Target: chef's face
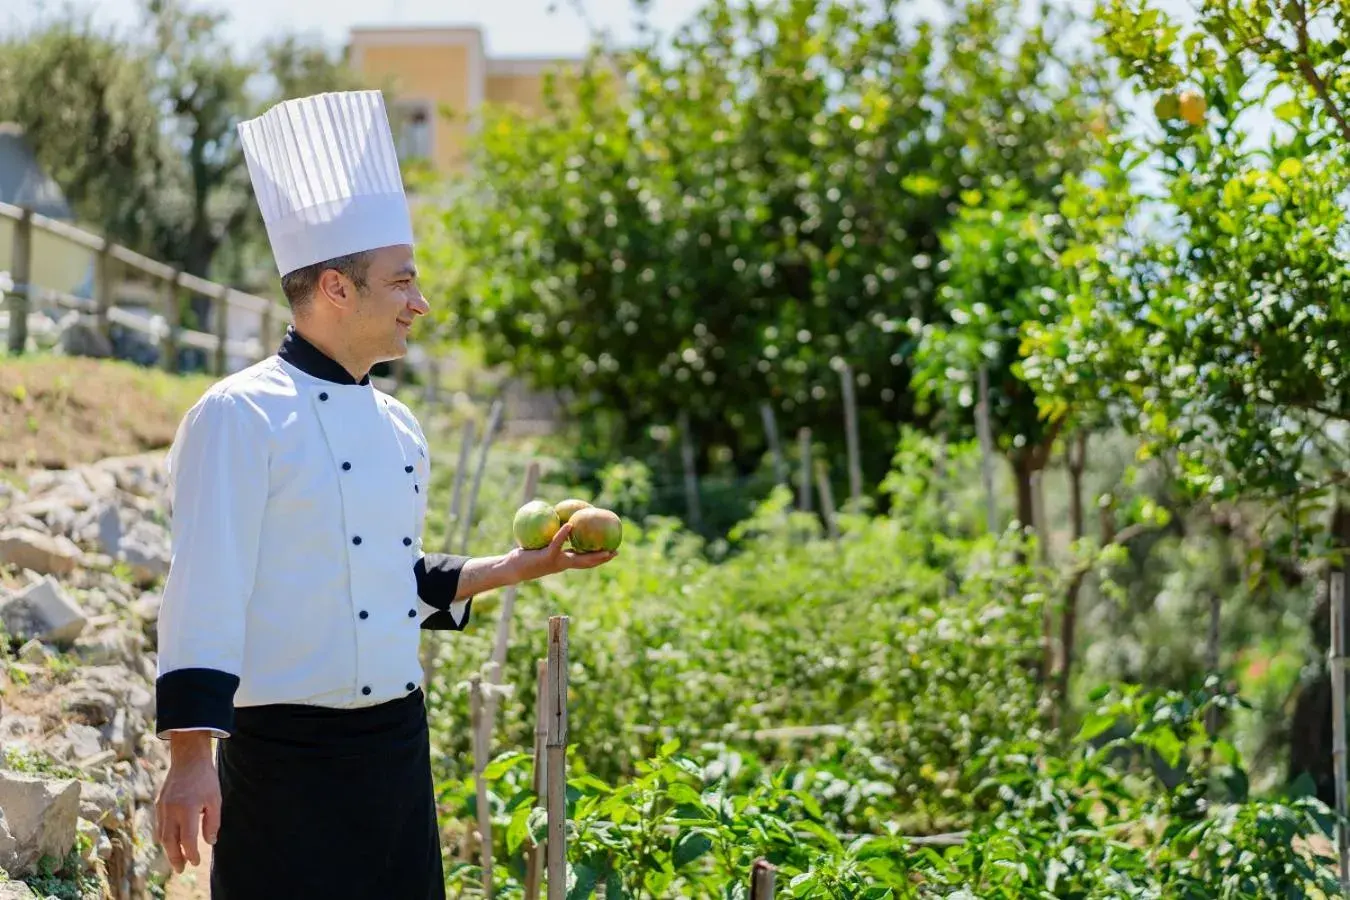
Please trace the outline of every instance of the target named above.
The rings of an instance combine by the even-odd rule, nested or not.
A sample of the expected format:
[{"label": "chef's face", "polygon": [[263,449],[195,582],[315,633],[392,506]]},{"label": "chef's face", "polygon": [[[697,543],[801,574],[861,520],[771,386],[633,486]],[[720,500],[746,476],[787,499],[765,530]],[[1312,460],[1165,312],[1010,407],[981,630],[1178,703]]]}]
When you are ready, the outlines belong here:
[{"label": "chef's face", "polygon": [[406,355],[409,332],[415,319],[429,311],[429,307],[418,286],[417,273],[411,246],[402,245],[382,248],[372,252],[366,280],[366,290],[357,299],[351,321],[354,336],[377,361],[389,361]]}]

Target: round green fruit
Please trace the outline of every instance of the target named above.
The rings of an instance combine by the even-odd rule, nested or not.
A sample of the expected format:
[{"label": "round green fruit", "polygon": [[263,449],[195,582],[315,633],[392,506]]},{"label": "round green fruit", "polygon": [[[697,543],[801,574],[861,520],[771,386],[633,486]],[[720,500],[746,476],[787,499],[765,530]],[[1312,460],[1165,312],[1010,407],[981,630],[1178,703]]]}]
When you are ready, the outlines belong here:
[{"label": "round green fruit", "polygon": [[529,550],[540,549],[549,545],[561,526],[561,522],[552,505],[542,500],[536,500],[525,503],[517,511],[513,520],[513,534],[520,547]]},{"label": "round green fruit", "polygon": [[612,511],[592,506],[579,510],[572,515],[570,520],[571,526],[570,540],[572,548],[579,553],[617,550],[622,542],[622,524],[620,518]]},{"label": "round green fruit", "polygon": [[561,522],[566,524],[577,511],[585,508],[589,508],[593,505],[581,499],[569,498],[556,504],[554,508]]}]

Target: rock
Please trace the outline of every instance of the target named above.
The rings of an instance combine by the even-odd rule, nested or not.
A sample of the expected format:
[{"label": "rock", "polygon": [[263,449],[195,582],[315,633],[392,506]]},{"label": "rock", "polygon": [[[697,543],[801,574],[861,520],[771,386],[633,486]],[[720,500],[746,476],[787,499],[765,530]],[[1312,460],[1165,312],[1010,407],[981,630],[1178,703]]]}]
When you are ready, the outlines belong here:
[{"label": "rock", "polygon": [[18,652],[18,658],[24,662],[34,664],[44,664],[50,660],[56,658],[58,654],[40,641],[35,638],[29,640],[21,646]]},{"label": "rock", "polygon": [[115,663],[130,665],[134,663],[144,646],[144,636],[121,627],[104,628],[95,634],[84,634],[75,642],[75,651],[83,661],[96,665]]},{"label": "rock", "polygon": [[0,603],[0,618],[9,634],[24,640],[35,638],[50,644],[70,644],[79,636],[87,623],[81,609],[66,593],[55,579],[49,576]]},{"label": "rock", "polygon": [[170,567],[170,551],[166,545],[157,545],[146,543],[128,534],[121,542],[117,558],[128,565],[132,571],[132,576],[138,585],[148,585],[167,575]]},{"label": "rock", "polygon": [[81,783],[80,816],[92,822],[112,828],[119,827],[122,819],[121,805],[117,791],[110,785],[91,782]]},{"label": "rock", "polygon": [[27,875],[44,855],[62,859],[74,847],[79,809],[80,783],[72,779],[53,779],[0,769],[0,807],[15,843],[12,850],[0,857],[0,865],[12,875]]},{"label": "rock", "polygon": [[97,728],[77,723],[67,724],[60,741],[65,749],[64,758],[69,761],[79,761],[98,755],[105,749],[103,745],[103,733]]},{"label": "rock", "polygon": [[6,881],[0,883],[0,900],[43,900],[35,893],[23,881]]},{"label": "rock", "polygon": [[115,558],[119,552],[122,535],[121,521],[117,507],[111,503],[105,503],[99,507],[96,513],[97,536],[98,544],[101,552]]},{"label": "rock", "polygon": [[32,570],[40,574],[64,576],[72,572],[80,560],[81,550],[66,537],[48,535],[30,528],[16,527],[0,531],[0,564],[9,564]]},{"label": "rock", "polygon": [[88,485],[78,471],[62,469],[37,470],[28,477],[28,492],[30,497],[36,497],[51,493],[59,493],[82,494],[87,492]]},{"label": "rock", "polygon": [[102,742],[115,751],[117,760],[132,760],[135,756],[135,745],[141,734],[128,727],[128,715],[126,709],[118,709],[112,721],[101,729]]},{"label": "rock", "polygon": [[118,701],[109,693],[94,688],[83,688],[68,697],[63,704],[64,710],[81,724],[97,728],[110,723],[118,712]]},{"label": "rock", "polygon": [[93,325],[76,319],[62,328],[57,338],[61,351],[68,356],[77,356],[95,358],[107,358],[113,356],[113,348],[109,337],[103,334]]},{"label": "rock", "polygon": [[158,594],[147,592],[132,604],[132,610],[139,618],[146,622],[157,622],[163,597]]},{"label": "rock", "polygon": [[87,848],[83,857],[86,862],[92,862],[96,852],[98,838],[102,835],[103,831],[98,825],[80,817],[77,821],[77,834],[86,838]]},{"label": "rock", "polygon": [[0,738],[7,746],[17,741],[37,737],[42,733],[41,719],[37,716],[13,714],[6,714],[0,721]]}]

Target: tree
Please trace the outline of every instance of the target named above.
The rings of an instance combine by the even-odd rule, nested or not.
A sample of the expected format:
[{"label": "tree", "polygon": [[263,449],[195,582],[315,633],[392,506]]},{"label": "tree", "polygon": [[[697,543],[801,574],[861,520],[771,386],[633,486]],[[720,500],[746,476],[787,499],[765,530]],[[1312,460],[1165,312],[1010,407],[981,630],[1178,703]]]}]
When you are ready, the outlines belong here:
[{"label": "tree", "polygon": [[[197,275],[247,281],[266,244],[237,136],[237,122],[288,96],[359,86],[356,76],[323,48],[285,34],[242,57],[224,42],[225,13],[199,11],[177,0],[144,0],[142,26],[130,37],[98,35],[87,21],[72,14],[8,39],[0,63],[0,117],[20,123],[38,158],[69,197],[79,216],[117,241]],[[231,246],[224,273],[215,272],[217,256],[226,244]]]},{"label": "tree", "polygon": [[432,259],[448,276],[440,286],[447,329],[481,336],[490,362],[504,362],[542,388],[573,390],[577,413],[614,418],[618,448],[640,446],[643,436],[689,412],[703,450],[724,445],[745,470],[764,453],[758,404],[773,401],[786,430],[810,424],[835,453],[842,447],[837,366],[846,360],[854,369],[869,472],[884,470],[899,422],[914,418],[909,361],[917,329],[941,316],[934,297],[942,278],[941,232],[959,208],[959,193],[992,169],[1009,172],[1038,197],[1088,161],[1085,138],[1103,105],[1085,64],[1058,61],[1051,26],[1018,27],[1016,5],[973,0],[955,6],[949,25],[904,22],[896,3],[794,0],[737,5],[714,0],[670,44],[592,59],[540,119],[495,115],[484,128],[473,175],[447,214]]},{"label": "tree", "polygon": [[[1136,88],[1154,99],[1154,121],[1136,145],[1126,145],[1091,177],[1076,184],[1062,206],[1081,245],[1066,254],[1066,291],[1057,321],[1027,327],[1027,374],[1043,392],[1047,414],[1080,404],[1103,410],[1144,439],[1142,454],[1166,457],[1193,498],[1205,504],[1264,501],[1271,505],[1256,553],[1274,556],[1325,556],[1330,565],[1343,565],[1350,542],[1350,520],[1343,494],[1350,462],[1345,436],[1350,417],[1345,337],[1350,331],[1350,235],[1343,200],[1349,183],[1350,119],[1344,99],[1350,89],[1346,50],[1350,25],[1343,5],[1293,0],[1279,3],[1195,0],[1195,24],[1182,25],[1145,0],[1112,0],[1103,11],[1106,44]],[[1314,775],[1328,798],[1329,743],[1306,726],[1291,735],[1294,765]],[[1325,673],[1300,698],[1295,723],[1327,721]],[[1130,183],[1145,161],[1154,168],[1157,190]],[[1264,117],[1275,123],[1266,135],[1252,130]],[[1315,624],[1315,643],[1326,648],[1325,629]]]}]

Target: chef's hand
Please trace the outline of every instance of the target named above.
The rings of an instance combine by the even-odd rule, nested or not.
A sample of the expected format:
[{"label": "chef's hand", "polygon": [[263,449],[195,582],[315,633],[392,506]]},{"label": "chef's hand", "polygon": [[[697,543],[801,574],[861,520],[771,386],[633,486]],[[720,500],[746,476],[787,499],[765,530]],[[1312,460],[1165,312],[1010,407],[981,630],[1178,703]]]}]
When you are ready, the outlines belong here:
[{"label": "chef's hand", "polygon": [[171,750],[170,767],[157,799],[155,838],[163,847],[175,872],[182,873],[186,862],[196,866],[201,862],[198,843],[199,829],[207,844],[215,844],[220,824],[221,798],[219,778],[211,753],[211,731],[176,732],[170,736]]},{"label": "chef's hand", "polygon": [[572,528],[571,523],[564,523],[548,546],[537,550],[516,549],[514,553],[520,561],[526,579],[533,579],[572,569],[590,569],[610,561],[617,555],[617,551],[599,551],[582,553],[566,549],[566,543]]}]

